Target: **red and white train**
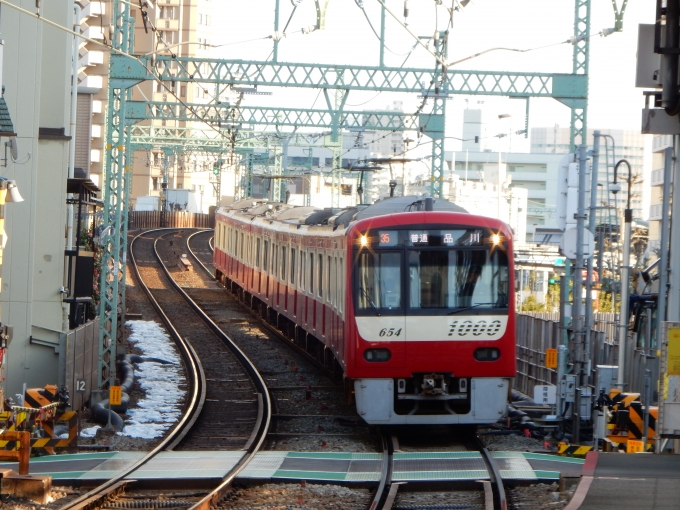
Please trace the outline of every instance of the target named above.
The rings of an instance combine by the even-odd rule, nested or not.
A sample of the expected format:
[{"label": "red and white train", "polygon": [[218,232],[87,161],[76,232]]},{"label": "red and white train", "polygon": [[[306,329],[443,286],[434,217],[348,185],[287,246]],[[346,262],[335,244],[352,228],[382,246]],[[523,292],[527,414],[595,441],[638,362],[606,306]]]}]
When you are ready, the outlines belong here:
[{"label": "red and white train", "polygon": [[359,414],[370,424],[490,424],[505,416],[511,380],[516,373],[512,234],[509,226],[498,220],[469,214],[448,201],[406,196],[386,199],[372,205],[336,210],[246,200],[216,211],[214,264],[217,278],[269,321],[328,366],[342,372],[349,395],[353,392]]}]

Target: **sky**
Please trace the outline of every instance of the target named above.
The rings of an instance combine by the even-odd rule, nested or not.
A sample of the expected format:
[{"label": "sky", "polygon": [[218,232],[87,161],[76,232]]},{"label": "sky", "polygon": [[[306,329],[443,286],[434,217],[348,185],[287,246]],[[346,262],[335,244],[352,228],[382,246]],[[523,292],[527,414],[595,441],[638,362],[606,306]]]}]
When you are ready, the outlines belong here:
[{"label": "sky", "polygon": [[[571,73],[573,46],[564,42],[573,35],[574,17],[574,0],[472,0],[467,6],[454,13],[453,28],[449,37],[449,61],[455,61],[494,47],[530,50],[526,52],[495,51],[454,66],[454,69],[529,72]],[[613,128],[639,130],[644,102],[642,91],[634,87],[638,23],[653,23],[655,6],[651,0],[629,0],[623,20],[623,31],[604,37],[596,34],[615,25],[614,11],[610,0],[592,0],[591,21],[588,127],[598,129]],[[315,1],[297,0],[300,4],[290,20],[287,35],[279,44],[279,61],[371,65],[378,65],[378,41],[356,0],[329,0],[325,30],[302,34],[301,29],[316,24]],[[266,60],[272,52],[272,41],[263,39],[274,32],[274,0],[220,0],[213,5],[220,29],[212,44],[225,44],[215,51],[218,58]],[[462,134],[462,110],[468,107],[482,108],[488,117],[494,119],[501,114],[511,114],[498,131],[516,131],[524,128],[525,101],[501,97],[456,95],[447,102],[447,136],[460,138]],[[389,14],[386,29],[386,66],[401,66],[408,55],[405,66],[433,68],[434,58],[419,46],[409,55],[415,41]],[[409,0],[409,16],[406,21],[410,30],[419,36],[431,36],[436,29],[443,30],[449,21],[447,8],[453,0],[442,0],[438,7],[436,0]],[[315,89],[260,88],[272,92],[272,96],[246,96],[245,105],[303,107],[324,107],[324,100]],[[396,100],[403,101],[405,112],[415,111],[422,100],[414,94],[363,92],[350,92],[347,104],[351,109],[383,109]],[[570,126],[570,110],[554,99],[531,99],[529,127]],[[380,5],[378,0],[363,0],[364,10],[376,30],[380,30]],[[293,11],[292,0],[280,0],[280,31]],[[386,0],[386,5],[403,21],[404,0]],[[514,151],[529,151],[529,140],[516,136],[511,144]],[[446,150],[459,150],[460,142],[447,139]],[[423,147],[424,154],[429,153],[429,147]],[[615,0],[619,8],[623,0]]]}]

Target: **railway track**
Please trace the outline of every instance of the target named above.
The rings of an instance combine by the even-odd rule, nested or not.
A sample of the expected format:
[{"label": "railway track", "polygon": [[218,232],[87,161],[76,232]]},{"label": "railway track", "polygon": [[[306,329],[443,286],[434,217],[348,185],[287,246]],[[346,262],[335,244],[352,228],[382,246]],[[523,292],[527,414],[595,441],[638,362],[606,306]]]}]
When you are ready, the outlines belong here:
[{"label": "railway track", "polygon": [[[164,236],[174,235],[174,231],[163,229],[141,233],[130,244],[130,261],[137,281],[143,289],[180,351],[185,362],[190,391],[182,418],[161,443],[140,460],[111,479],[66,505],[61,509],[101,508],[103,500],[120,497],[136,471],[162,451],[178,449],[243,449],[246,453],[216,488],[206,494],[176,494],[175,508],[207,509],[216,505],[230,490],[232,481],[254,456],[265,440],[271,417],[271,402],[266,385],[248,358],[190,298],[174,281],[157,248],[158,240]],[[140,494],[127,493],[127,497],[143,505],[153,505],[158,498],[168,499],[168,490],[162,493]],[[225,361],[229,366],[230,377],[238,377],[237,381],[224,379]],[[170,310],[173,317],[181,317],[182,321],[173,324],[164,310]],[[224,416],[235,416],[241,418],[225,423]],[[152,279],[152,287],[145,284],[147,279]],[[117,508],[116,502],[108,503],[111,508]],[[229,380],[228,388],[222,383]]]},{"label": "railway track", "polygon": [[[392,476],[394,464],[394,451],[398,449],[399,441],[398,435],[387,429],[381,429],[380,434],[382,451],[381,478],[378,488],[370,502],[369,510],[390,510],[396,502],[400,483],[392,483]],[[481,488],[476,489],[481,493],[478,499],[484,502],[484,507],[488,509],[507,509],[507,501],[503,484],[496,462],[485,447],[483,442],[477,435],[463,439],[468,443],[467,449],[476,451],[480,453],[489,473],[489,481],[483,482]],[[212,263],[212,231],[193,233],[187,240],[187,250],[199,266],[201,271],[212,276],[215,272]],[[309,356],[306,352],[291,342],[275,328],[255,314],[262,327],[285,342],[287,346],[304,356]],[[451,486],[451,490],[460,491],[460,488]],[[311,362],[320,365],[312,357]]]},{"label": "railway track", "polygon": [[[219,355],[203,341],[197,320],[185,320],[193,313],[203,316],[200,321],[214,333],[223,335],[218,324],[236,327],[251,322],[237,317],[245,311],[242,303],[232,299],[230,304],[224,289],[214,284],[211,267],[210,232],[197,232],[189,236],[168,230],[147,232],[137,237],[131,245],[131,257],[138,281],[142,280],[140,272],[152,272],[153,288],[145,290],[173,336],[186,341],[195,358],[223,359],[224,352]],[[170,436],[138,464],[102,486],[101,490],[94,490],[64,508],[82,508],[99,506],[98,502],[126,490],[124,494],[104,508],[119,508],[132,504],[153,506],[160,494],[127,490],[125,478],[160,451],[173,448],[199,449],[214,438],[217,429],[223,442],[218,446],[234,450],[233,440],[239,435],[225,436],[221,417],[243,411],[232,409],[216,408],[216,401],[223,399],[220,387],[227,383],[231,387],[246,382],[243,374],[226,378],[214,372],[214,363],[209,363],[202,376],[192,377],[192,395],[197,394],[198,410],[186,416],[187,429],[183,434]],[[273,429],[264,435],[261,418],[243,448],[254,454],[256,442],[273,450],[279,447],[287,449],[286,439],[317,436],[322,447],[338,436],[357,438],[363,434],[328,432],[320,425],[317,434],[310,433],[307,422],[341,418],[360,421],[354,412],[339,416],[312,410],[308,415],[286,409],[288,397],[312,390],[315,395],[337,393],[341,388],[331,385],[323,386],[311,374],[311,370],[298,360],[299,372],[290,372],[290,364],[285,371],[261,370],[262,385],[269,384],[269,390],[276,395],[271,405],[276,412],[271,414]],[[250,459],[247,455],[216,489],[207,494],[176,491],[169,499],[167,491],[161,496],[179,508],[229,508],[249,493],[231,489],[231,481]],[[382,445],[381,479],[377,491],[366,500],[366,508],[373,510],[390,510],[397,500],[399,484],[392,481],[395,445],[399,441],[387,430],[381,430],[380,438]],[[484,483],[484,500],[487,508],[506,508],[502,484],[493,460],[486,452],[485,458],[492,481]],[[182,278],[182,272],[167,269],[174,262],[183,266],[184,247],[180,247],[186,236],[186,250],[191,256],[204,283],[197,285],[195,280]],[[269,324],[258,317],[260,327],[280,340],[318,370],[324,367]],[[161,308],[169,309],[170,315],[183,317],[182,326],[174,327]],[[308,378],[303,384],[290,384],[290,373],[299,373]],[[153,268],[159,261],[163,267],[162,274]],[[225,309],[231,312],[232,317],[221,317]],[[265,350],[271,349],[267,339],[263,339]],[[192,342],[202,346],[194,351],[191,346]],[[246,386],[239,388],[247,394],[251,390]],[[201,361],[194,361],[200,374]],[[183,308],[189,302],[193,312]],[[364,444],[372,445],[374,440],[369,438]],[[219,503],[227,493],[230,498]],[[183,299],[178,299],[177,291],[183,295]],[[236,351],[246,357],[235,344]],[[258,414],[262,417],[262,404]],[[150,259],[151,250],[155,260]],[[258,372],[253,365],[250,370]],[[153,251],[149,246],[153,240]]]}]

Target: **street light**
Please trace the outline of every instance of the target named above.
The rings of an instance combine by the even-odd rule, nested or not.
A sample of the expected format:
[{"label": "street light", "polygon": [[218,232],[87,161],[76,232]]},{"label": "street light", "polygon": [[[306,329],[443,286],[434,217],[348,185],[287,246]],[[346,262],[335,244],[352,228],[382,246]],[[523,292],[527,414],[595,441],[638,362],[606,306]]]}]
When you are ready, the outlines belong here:
[{"label": "street light", "polygon": [[614,179],[613,184],[610,190],[615,194],[621,189],[620,185],[617,181],[617,174],[618,168],[621,164],[625,164],[628,168],[628,172],[627,183],[628,183],[626,208],[624,214],[624,223],[623,258],[621,268],[620,311],[619,316],[619,354],[617,382],[621,390],[623,390],[624,378],[625,354],[627,341],[628,319],[630,247],[631,236],[632,210],[630,206],[631,196],[632,174],[631,166],[627,160],[623,159],[616,163],[614,170]]}]

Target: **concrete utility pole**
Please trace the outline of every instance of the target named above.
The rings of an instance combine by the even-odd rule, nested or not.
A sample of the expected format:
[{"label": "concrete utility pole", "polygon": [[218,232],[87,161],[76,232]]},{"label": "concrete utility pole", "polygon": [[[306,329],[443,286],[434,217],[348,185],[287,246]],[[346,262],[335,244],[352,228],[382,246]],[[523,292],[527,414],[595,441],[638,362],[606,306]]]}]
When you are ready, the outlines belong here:
[{"label": "concrete utility pole", "polygon": [[[591,334],[594,324],[592,291],[593,287],[594,259],[594,253],[590,253],[588,258],[587,267],[586,292],[585,333],[585,350],[586,356],[585,377],[581,384],[586,385],[590,384],[591,366]],[[597,129],[594,133],[594,138],[592,154],[591,175],[590,205],[589,214],[589,230],[595,236],[596,226],[597,195],[600,133]],[[602,245],[600,245],[600,253],[602,250]]]},{"label": "concrete utility pole", "polygon": [[620,281],[621,289],[621,294],[619,320],[619,359],[617,383],[620,389],[624,390],[625,366],[627,344],[629,291],[630,252],[632,217],[632,210],[630,206],[632,178],[632,170],[628,161],[623,159],[616,163],[614,170],[614,183],[613,192],[616,193],[620,188],[617,182],[617,172],[618,168],[621,164],[625,164],[628,168],[627,188],[627,204],[624,213],[624,228],[623,251],[623,258],[621,268],[621,277]]},{"label": "concrete utility pole", "polygon": [[[668,284],[669,282],[666,320],[672,322],[680,322],[680,270],[673,271],[672,269],[668,271],[669,275]],[[677,256],[680,252],[680,221],[671,221],[671,228],[670,245],[669,249],[671,256]],[[673,134],[673,152],[675,156],[673,163],[673,174],[672,183],[680,183],[680,165],[677,164],[678,136]],[[671,218],[680,218],[680,200],[672,200]]]},{"label": "concrete utility pole", "polygon": [[573,276],[573,323],[575,355],[574,373],[583,376],[584,361],[587,355],[584,350],[584,342],[583,285],[585,226],[586,177],[587,173],[587,146],[583,143],[579,146],[578,201],[578,207],[576,216],[577,224],[577,238],[576,255]]},{"label": "concrete utility pole", "polygon": [[[583,304],[583,280],[584,258],[585,226],[586,179],[587,173],[587,145],[583,144],[579,146],[578,201],[578,207],[576,216],[577,224],[577,237],[576,256],[573,277],[573,322],[575,357],[574,372],[584,386],[586,377],[583,370],[590,355],[584,351],[584,337],[586,333],[584,329]],[[574,441],[578,442],[580,438],[580,406],[579,389],[577,388],[573,417],[573,435]]]},{"label": "concrete utility pole", "polygon": [[668,253],[669,225],[670,221],[669,214],[670,193],[673,164],[673,149],[669,147],[664,150],[664,177],[662,205],[663,203],[660,246],[659,286],[657,310],[657,337],[659,338],[662,322],[666,320],[666,308],[668,285]]}]

